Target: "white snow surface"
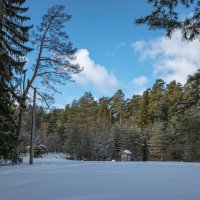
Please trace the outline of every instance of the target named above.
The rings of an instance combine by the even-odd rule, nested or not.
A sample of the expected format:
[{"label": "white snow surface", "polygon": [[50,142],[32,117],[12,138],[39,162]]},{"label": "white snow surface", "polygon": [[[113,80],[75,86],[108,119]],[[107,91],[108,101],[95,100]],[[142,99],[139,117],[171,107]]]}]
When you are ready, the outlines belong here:
[{"label": "white snow surface", "polygon": [[28,165],[28,158],[25,158],[23,164],[16,166],[6,166],[0,167],[0,200],[200,200],[200,163],[168,162],[105,162],[73,161],[65,160],[59,155],[53,155],[51,154],[44,158],[35,159],[33,165]]}]

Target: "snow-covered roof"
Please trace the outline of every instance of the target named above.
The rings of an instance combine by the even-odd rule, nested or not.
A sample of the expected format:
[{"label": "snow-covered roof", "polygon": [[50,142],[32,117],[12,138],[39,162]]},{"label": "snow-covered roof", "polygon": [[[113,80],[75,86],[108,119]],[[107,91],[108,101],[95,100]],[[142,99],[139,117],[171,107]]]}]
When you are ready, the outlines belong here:
[{"label": "snow-covered roof", "polygon": [[133,154],[128,150],[124,150],[123,153],[128,154]]},{"label": "snow-covered roof", "polygon": [[46,146],[41,144],[38,146],[46,148]]}]

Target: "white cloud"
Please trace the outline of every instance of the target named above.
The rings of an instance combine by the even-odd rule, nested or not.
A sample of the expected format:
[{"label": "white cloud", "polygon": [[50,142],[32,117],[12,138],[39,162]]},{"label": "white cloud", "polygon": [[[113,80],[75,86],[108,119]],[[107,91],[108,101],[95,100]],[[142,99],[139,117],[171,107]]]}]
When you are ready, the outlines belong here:
[{"label": "white cloud", "polygon": [[182,83],[185,83],[188,74],[192,74],[196,72],[200,67],[200,61],[199,57],[200,47],[200,42],[198,41],[188,42],[182,41],[180,32],[175,32],[170,40],[165,37],[161,37],[148,41],[138,41],[132,44],[133,49],[140,54],[141,58],[145,60],[150,59],[153,61],[154,70],[154,74],[156,78],[161,78],[168,83],[173,80],[176,80]]},{"label": "white cloud", "polygon": [[99,92],[105,95],[107,95],[111,92],[115,91],[120,83],[118,81],[114,74],[111,73],[103,66],[94,62],[95,61],[90,58],[89,51],[86,49],[79,49],[76,54],[76,58],[74,62],[79,64],[79,65],[84,67],[83,71],[80,73],[73,76],[74,79],[78,84],[86,86],[90,84]]},{"label": "white cloud", "polygon": [[140,51],[144,48],[145,44],[145,42],[143,41],[136,41],[136,42],[131,44],[131,45],[135,50],[136,51]]},{"label": "white cloud", "polygon": [[141,77],[134,78],[132,81],[133,93],[135,94],[137,94],[141,95],[146,88],[146,85],[148,81],[147,77],[143,76],[139,76]]},{"label": "white cloud", "polygon": [[140,77],[133,79],[132,82],[134,85],[141,86],[145,85],[147,82],[147,78],[144,76],[140,76]]}]

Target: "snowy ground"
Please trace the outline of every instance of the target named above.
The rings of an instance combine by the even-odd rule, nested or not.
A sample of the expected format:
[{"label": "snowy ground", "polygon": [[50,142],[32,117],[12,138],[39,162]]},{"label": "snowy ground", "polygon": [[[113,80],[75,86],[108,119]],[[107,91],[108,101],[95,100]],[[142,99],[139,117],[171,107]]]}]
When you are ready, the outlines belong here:
[{"label": "snowy ground", "polygon": [[123,162],[97,162],[75,161],[68,161],[54,155],[49,155],[47,158],[34,160],[34,165],[30,166],[27,164],[28,160],[27,158],[21,166],[6,166],[0,167],[0,200],[200,200],[200,164],[198,163],[155,162],[131,162],[127,163]]}]

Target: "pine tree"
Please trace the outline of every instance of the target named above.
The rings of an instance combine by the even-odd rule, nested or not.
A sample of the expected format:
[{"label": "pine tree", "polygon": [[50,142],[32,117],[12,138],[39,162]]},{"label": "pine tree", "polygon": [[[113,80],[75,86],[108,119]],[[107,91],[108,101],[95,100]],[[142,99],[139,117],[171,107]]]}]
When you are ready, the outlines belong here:
[{"label": "pine tree", "polygon": [[139,95],[133,95],[133,96],[130,100],[130,102],[126,103],[129,108],[128,112],[129,112],[130,115],[129,118],[133,124],[135,124],[139,125],[140,121],[140,117],[141,103],[141,96]]},{"label": "pine tree", "polygon": [[[199,0],[149,0],[148,2],[152,5],[153,9],[152,13],[149,15],[145,16],[135,20],[136,24],[145,24],[152,30],[161,29],[165,31],[167,36],[171,37],[172,33],[177,30],[180,30],[183,39],[187,41],[191,41],[200,38],[200,24],[199,26],[200,19],[199,14],[200,16],[200,4]],[[188,8],[192,14],[186,17],[181,17],[185,14],[177,11],[182,10],[180,11],[185,10],[181,8]]]},{"label": "pine tree", "polygon": [[160,79],[157,79],[155,84],[153,86],[150,92],[149,104],[148,106],[150,117],[151,122],[153,123],[159,120],[161,120],[160,119],[162,115],[162,106],[165,89],[164,87],[165,85],[164,81]]},{"label": "pine tree", "polygon": [[108,106],[109,99],[104,97],[103,97],[99,99],[98,104],[97,122],[100,130],[104,130],[105,132],[105,129],[108,129],[110,124],[109,121],[109,104]]},{"label": "pine tree", "polygon": [[194,105],[199,105],[200,95],[200,70],[199,70],[194,74],[189,76],[185,85],[184,86],[185,93],[184,97],[184,101],[182,102],[178,102],[181,104],[186,106],[186,108],[188,108]]},{"label": "pine tree", "polygon": [[71,19],[71,15],[67,14],[65,11],[65,6],[61,5],[56,5],[51,8],[49,8],[46,14],[42,18],[42,22],[38,25],[34,31],[33,38],[33,44],[40,48],[38,50],[36,53],[37,55],[35,66],[34,64],[33,74],[23,93],[24,96],[26,96],[35,79],[39,79],[42,84],[52,90],[57,92],[56,84],[60,85],[65,84],[66,81],[72,79],[72,75],[80,72],[81,70],[80,66],[73,62],[75,58],[75,54],[77,49],[73,47],[72,43],[68,41],[69,37],[65,30],[64,30],[66,22],[67,22]]},{"label": "pine tree", "polygon": [[176,83],[176,81],[173,81],[168,84],[167,83],[166,92],[166,99],[168,106],[168,117],[172,117],[172,116],[176,115],[176,113],[180,108],[179,102],[182,102],[183,100],[183,89],[181,84],[180,83]]},{"label": "pine tree", "polygon": [[122,90],[118,90],[114,95],[112,99],[113,99],[112,110],[113,114],[112,112],[112,115],[114,122],[120,122],[118,123],[122,124],[123,113],[124,109],[124,94]]},{"label": "pine tree", "polygon": [[149,125],[150,121],[149,106],[149,98],[150,100],[149,94],[149,90],[146,90],[145,92],[144,90],[141,101],[140,116],[140,126],[143,130],[144,129]]},{"label": "pine tree", "polygon": [[28,96],[28,92],[33,85],[34,81],[37,80],[44,86],[50,89],[48,93],[43,94],[46,100],[53,99],[52,95],[50,91],[58,92],[57,87],[55,86],[65,84],[67,80],[71,80],[73,74],[78,73],[82,70],[78,64],[74,63],[75,55],[77,49],[73,47],[72,43],[68,41],[69,37],[64,29],[65,27],[65,23],[71,19],[71,15],[68,15],[65,11],[65,7],[62,5],[56,5],[49,9],[48,9],[47,13],[43,16],[40,24],[36,28],[33,32],[32,42],[35,47],[36,62],[33,66],[33,73],[29,81],[24,83],[24,87],[21,93],[22,100],[20,104],[20,109],[18,131],[18,136],[20,139],[23,121],[24,105]]},{"label": "pine tree", "polygon": [[97,111],[97,103],[94,99],[94,98],[90,92],[85,92],[83,96],[79,99],[79,123],[79,127],[82,127],[86,129],[90,132],[93,132],[94,128],[95,128],[97,119],[96,115]]}]

